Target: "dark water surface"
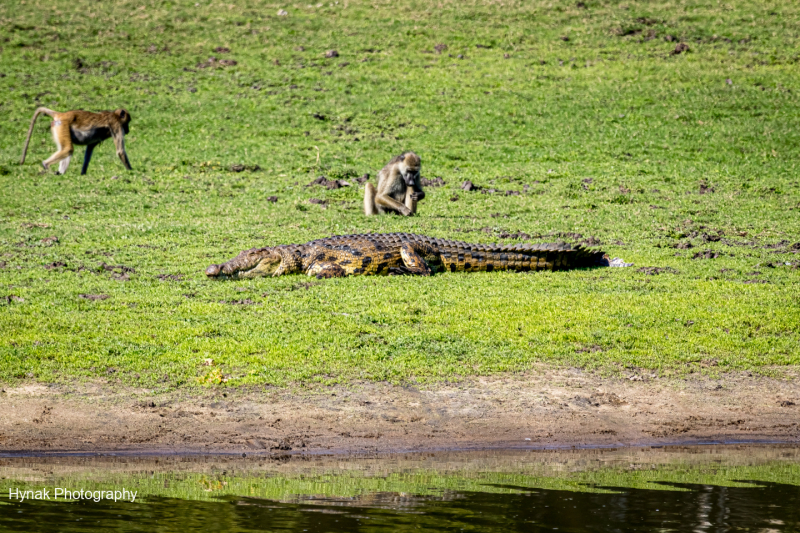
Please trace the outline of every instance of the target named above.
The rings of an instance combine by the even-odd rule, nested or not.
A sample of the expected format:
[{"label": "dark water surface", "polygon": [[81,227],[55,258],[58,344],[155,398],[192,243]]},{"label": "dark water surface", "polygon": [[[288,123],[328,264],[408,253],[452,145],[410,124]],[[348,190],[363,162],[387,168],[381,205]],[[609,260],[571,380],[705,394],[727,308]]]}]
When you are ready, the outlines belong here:
[{"label": "dark water surface", "polygon": [[214,503],[157,497],[140,504],[39,502],[0,506],[0,528],[5,531],[86,531],[95,530],[142,531],[311,531],[328,532],[351,531],[553,531],[580,532],[687,531],[800,531],[800,491],[796,485],[760,484],[749,489],[684,484],[685,492],[632,489],[619,490],[612,494],[598,494],[551,490],[529,491],[520,486],[521,494],[496,494],[476,492],[450,493],[437,498],[418,498],[410,495],[375,494],[369,504],[331,499],[300,504],[272,502],[252,498],[224,497]]},{"label": "dark water surface", "polygon": [[[582,451],[526,454],[434,455],[314,460],[254,458],[249,461],[215,457],[195,460],[147,458],[84,459],[54,458],[0,459],[0,531],[298,531],[321,532],[368,531],[547,531],[577,532],[696,531],[749,531],[765,533],[800,530],[800,454],[796,447],[696,448],[651,451],[641,450]],[[140,493],[136,502],[32,500],[21,502],[8,496],[11,489],[62,486],[70,482],[72,487],[98,488],[133,487]],[[674,479],[694,479],[702,482],[678,482]],[[740,479],[739,474],[749,474],[756,479]],[[521,483],[497,483],[501,480],[525,481]]]}]

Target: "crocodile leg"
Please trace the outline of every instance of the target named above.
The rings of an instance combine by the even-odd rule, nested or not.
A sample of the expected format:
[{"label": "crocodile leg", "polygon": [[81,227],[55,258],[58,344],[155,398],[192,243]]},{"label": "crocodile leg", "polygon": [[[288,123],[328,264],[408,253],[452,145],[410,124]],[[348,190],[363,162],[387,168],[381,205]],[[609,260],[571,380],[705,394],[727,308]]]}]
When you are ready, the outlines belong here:
[{"label": "crocodile leg", "polygon": [[314,275],[319,279],[325,278],[344,277],[348,274],[346,272],[339,264],[328,262],[315,262],[308,268],[307,273],[310,276]]},{"label": "crocodile leg", "polygon": [[411,274],[426,276],[431,276],[431,270],[423,258],[414,248],[411,244],[406,242],[401,245],[400,253],[406,270]]}]

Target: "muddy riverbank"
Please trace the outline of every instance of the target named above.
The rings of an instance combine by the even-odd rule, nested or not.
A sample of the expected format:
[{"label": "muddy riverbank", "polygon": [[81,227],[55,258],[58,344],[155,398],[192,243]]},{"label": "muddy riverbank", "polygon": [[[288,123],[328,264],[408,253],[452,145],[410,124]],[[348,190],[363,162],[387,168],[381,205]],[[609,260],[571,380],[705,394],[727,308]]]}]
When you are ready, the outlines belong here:
[{"label": "muddy riverbank", "polygon": [[383,383],[357,383],[349,386],[254,390],[210,390],[195,394],[184,392],[156,395],[143,391],[110,388],[106,385],[55,386],[29,385],[5,389],[0,395],[0,452],[95,452],[118,451],[144,452],[341,453],[356,453],[505,448],[638,445],[701,442],[800,442],[800,383],[792,373],[779,379],[743,374],[728,374],[715,378],[704,376],[685,379],[607,378],[575,370],[542,370],[520,375],[464,380],[458,383],[404,388]]}]

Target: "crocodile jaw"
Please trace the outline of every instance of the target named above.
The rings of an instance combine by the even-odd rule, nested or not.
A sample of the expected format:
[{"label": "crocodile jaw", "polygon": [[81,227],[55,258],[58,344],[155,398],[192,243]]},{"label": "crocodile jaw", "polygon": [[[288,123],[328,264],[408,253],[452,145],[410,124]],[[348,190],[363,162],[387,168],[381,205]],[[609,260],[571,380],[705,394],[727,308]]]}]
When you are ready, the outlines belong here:
[{"label": "crocodile jaw", "polygon": [[247,279],[274,275],[281,263],[281,255],[268,248],[262,248],[260,249],[252,249],[244,251],[236,257],[229,261],[220,265],[212,264],[205,271],[207,276],[212,279],[222,280],[229,279]]}]

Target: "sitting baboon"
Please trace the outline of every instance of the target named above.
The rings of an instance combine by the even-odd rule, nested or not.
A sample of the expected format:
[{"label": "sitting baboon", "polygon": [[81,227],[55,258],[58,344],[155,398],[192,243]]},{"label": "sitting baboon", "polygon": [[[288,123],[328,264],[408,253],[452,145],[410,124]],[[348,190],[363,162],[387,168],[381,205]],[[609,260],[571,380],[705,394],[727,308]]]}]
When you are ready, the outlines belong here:
[{"label": "sitting baboon", "polygon": [[377,190],[372,184],[367,183],[365,187],[364,207],[366,215],[381,214],[389,212],[396,212],[408,217],[416,213],[416,202],[425,198],[420,179],[421,159],[413,152],[405,152],[400,155],[392,158],[384,168],[378,174]]}]

